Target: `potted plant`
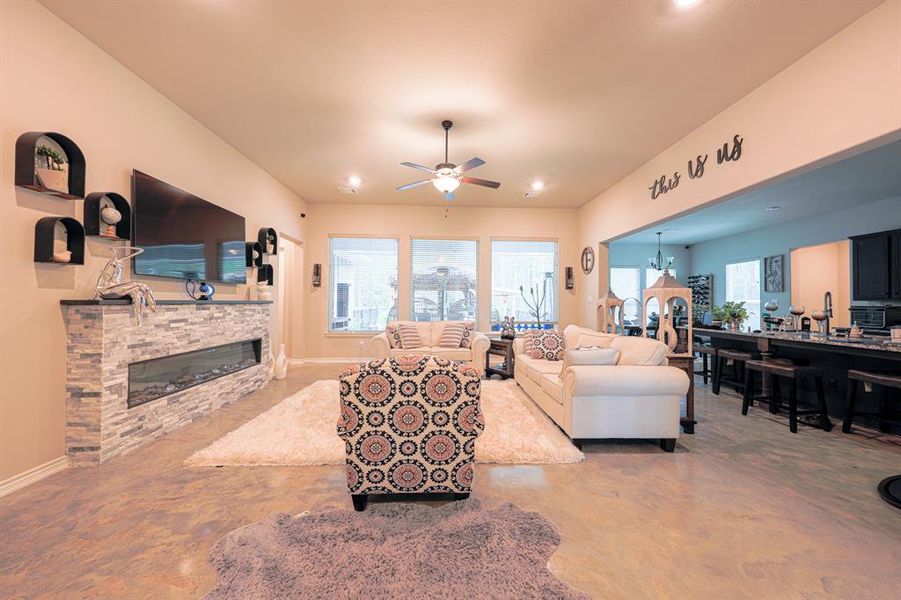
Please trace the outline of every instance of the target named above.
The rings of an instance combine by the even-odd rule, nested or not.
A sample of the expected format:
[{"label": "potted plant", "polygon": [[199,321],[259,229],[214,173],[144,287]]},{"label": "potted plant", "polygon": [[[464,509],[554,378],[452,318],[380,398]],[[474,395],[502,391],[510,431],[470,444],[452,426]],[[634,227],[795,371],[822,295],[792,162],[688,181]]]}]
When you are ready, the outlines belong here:
[{"label": "potted plant", "polygon": [[729,301],[720,306],[715,306],[713,310],[714,319],[718,320],[728,325],[730,330],[735,331],[739,331],[741,324],[749,317],[748,312],[744,305],[744,302],[735,302]]},{"label": "potted plant", "polygon": [[35,172],[40,183],[46,188],[66,193],[68,193],[68,173],[63,165],[67,162],[66,157],[56,150],[46,145],[40,145],[35,149],[36,165]]}]

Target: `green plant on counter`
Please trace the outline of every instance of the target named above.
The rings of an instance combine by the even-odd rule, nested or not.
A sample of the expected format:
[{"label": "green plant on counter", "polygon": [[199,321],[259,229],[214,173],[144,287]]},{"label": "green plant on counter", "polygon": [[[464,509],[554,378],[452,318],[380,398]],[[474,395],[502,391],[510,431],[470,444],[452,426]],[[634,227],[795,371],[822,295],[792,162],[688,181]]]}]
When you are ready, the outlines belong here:
[{"label": "green plant on counter", "polygon": [[735,302],[729,301],[720,306],[715,306],[712,312],[715,319],[727,324],[731,324],[735,323],[739,325],[747,319],[749,315],[744,302]]},{"label": "green plant on counter", "polygon": [[36,156],[45,158],[48,166],[48,168],[55,170],[62,170],[62,164],[66,163],[66,159],[60,153],[46,145],[40,145],[35,152]]}]

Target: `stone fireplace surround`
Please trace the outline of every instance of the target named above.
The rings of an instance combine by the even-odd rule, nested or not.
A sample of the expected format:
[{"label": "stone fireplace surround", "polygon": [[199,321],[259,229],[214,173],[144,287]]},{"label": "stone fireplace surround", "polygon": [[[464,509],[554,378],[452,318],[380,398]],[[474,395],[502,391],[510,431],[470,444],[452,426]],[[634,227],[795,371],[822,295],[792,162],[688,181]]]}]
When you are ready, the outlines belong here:
[{"label": "stone fireplace surround", "polygon": [[[72,465],[97,465],[184,425],[266,385],[271,301],[158,301],[157,313],[145,312],[143,324],[139,326],[128,300],[62,300],[62,305],[67,331],[66,438],[66,452]],[[130,408],[128,404],[128,364],[247,340],[260,340],[260,363]]]}]

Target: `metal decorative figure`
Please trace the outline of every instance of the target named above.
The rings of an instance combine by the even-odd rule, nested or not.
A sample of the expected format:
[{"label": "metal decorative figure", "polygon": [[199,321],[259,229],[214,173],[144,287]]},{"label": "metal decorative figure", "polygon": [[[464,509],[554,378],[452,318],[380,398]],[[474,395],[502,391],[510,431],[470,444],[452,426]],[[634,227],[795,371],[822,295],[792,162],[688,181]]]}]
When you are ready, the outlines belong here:
[{"label": "metal decorative figure", "polygon": [[142,324],[145,307],[152,312],[156,312],[156,302],[152,291],[147,284],[135,281],[123,281],[124,264],[128,260],[144,252],[142,248],[130,246],[123,246],[111,248],[111,257],[101,272],[96,285],[93,300],[127,297],[131,298],[138,324]]}]

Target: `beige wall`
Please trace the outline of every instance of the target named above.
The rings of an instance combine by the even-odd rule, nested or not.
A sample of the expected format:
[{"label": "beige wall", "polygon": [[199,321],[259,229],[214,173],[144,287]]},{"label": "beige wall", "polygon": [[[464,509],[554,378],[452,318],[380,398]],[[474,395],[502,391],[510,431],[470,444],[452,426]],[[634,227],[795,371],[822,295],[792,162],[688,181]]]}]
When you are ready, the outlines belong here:
[{"label": "beige wall", "polygon": [[[46,215],[67,215],[82,219],[82,202],[57,199],[14,187],[14,150],[17,137],[25,131],[57,131],[75,139],[87,159],[87,191],[114,191],[130,198],[130,172],[135,167],[246,217],[248,239],[254,239],[259,227],[272,225],[301,241],[305,236],[299,215],[304,203],[278,182],[37,3],[4,2],[0,4],[0,240],[0,329],[0,481],[64,454],[64,395],[66,344],[59,299],[89,297],[98,274],[106,260],[111,241],[88,241],[85,266],[37,264],[32,259],[34,222]],[[183,298],[182,283],[158,279],[148,280],[160,298]],[[245,287],[220,285],[219,297],[245,297]]]},{"label": "beige wall", "polygon": [[[885,2],[591,201],[580,212],[580,238],[584,245],[594,245],[642,228],[806,167],[839,159],[844,152],[881,138],[884,142],[901,136],[901,1]],[[743,136],[743,154],[738,162],[716,165],[716,149],[737,134]],[[648,187],[663,174],[672,174],[675,169],[683,174],[678,187],[652,201]],[[598,280],[592,277],[581,289],[583,313],[582,323],[594,323],[593,302],[599,291]],[[691,180],[686,176],[686,161],[702,152],[710,155],[703,178]]]},{"label": "beige wall", "polygon": [[850,246],[850,241],[844,240],[836,242],[795,249],[790,252],[791,270],[791,305],[804,305],[808,315],[815,310],[821,310],[824,305],[824,295],[827,290],[833,293],[833,317],[831,321],[832,327],[849,327],[851,296]]},{"label": "beige wall", "polygon": [[[307,280],[305,353],[308,358],[358,357],[360,351],[359,344],[373,335],[327,334],[328,280],[328,238],[330,234],[382,235],[399,239],[399,290],[398,307],[401,318],[408,318],[410,307],[410,241],[413,236],[478,239],[479,245],[478,297],[479,301],[479,329],[488,330],[490,317],[490,241],[494,238],[528,238],[557,239],[559,244],[560,323],[564,326],[578,319],[578,300],[575,291],[565,291],[563,272],[567,265],[579,271],[579,255],[581,251],[574,234],[577,230],[577,211],[573,209],[519,209],[451,208],[446,219],[443,203],[436,193],[436,205],[431,207],[369,206],[332,206],[321,204],[310,205],[308,211],[309,231],[305,252]],[[323,279],[321,288],[312,288],[309,281],[313,263],[323,264]]]}]

